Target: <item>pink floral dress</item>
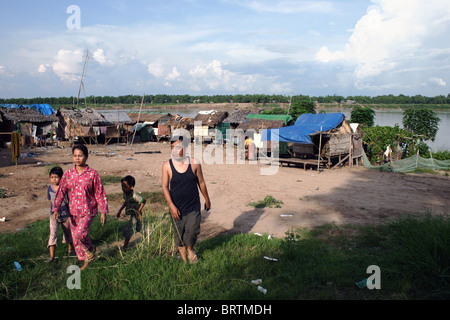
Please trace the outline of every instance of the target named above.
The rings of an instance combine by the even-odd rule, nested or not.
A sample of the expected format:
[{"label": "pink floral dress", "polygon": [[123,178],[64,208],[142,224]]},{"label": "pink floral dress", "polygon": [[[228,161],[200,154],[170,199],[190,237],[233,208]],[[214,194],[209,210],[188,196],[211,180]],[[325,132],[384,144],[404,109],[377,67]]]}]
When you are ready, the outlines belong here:
[{"label": "pink floral dress", "polygon": [[75,167],[66,171],[63,175],[60,182],[58,191],[57,191],[53,205],[53,212],[58,210],[62,205],[65,195],[68,194],[69,200],[69,207],[71,215],[71,230],[74,248],[79,260],[85,260],[86,256],[86,251],[90,250],[92,246],[89,235],[89,229],[92,222],[98,211],[99,206],[101,213],[107,214],[109,212],[106,195],[104,188],[99,175],[96,170],[91,169],[88,165],[80,175]]}]

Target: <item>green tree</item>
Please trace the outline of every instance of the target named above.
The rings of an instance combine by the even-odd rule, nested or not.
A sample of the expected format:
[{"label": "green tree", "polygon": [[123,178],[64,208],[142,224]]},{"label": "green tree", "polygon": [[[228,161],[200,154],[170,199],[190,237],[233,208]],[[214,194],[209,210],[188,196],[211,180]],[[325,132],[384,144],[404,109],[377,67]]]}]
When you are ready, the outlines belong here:
[{"label": "green tree", "polygon": [[439,129],[438,124],[440,120],[439,118],[433,110],[426,108],[422,107],[417,109],[408,109],[404,111],[402,120],[404,128],[410,131],[415,135],[418,136],[421,141],[429,140],[434,141],[438,130]]},{"label": "green tree", "polygon": [[378,126],[364,127],[362,129],[364,133],[363,138],[363,142],[365,146],[367,156],[372,164],[384,162],[384,153],[388,145],[390,145],[394,153],[401,155],[401,158],[407,157],[417,152],[417,142],[413,135],[409,130],[403,129],[396,125],[394,127],[386,126]]},{"label": "green tree", "polygon": [[372,127],[374,124],[375,111],[372,109],[367,107],[355,106],[353,108],[351,112],[351,117],[350,122],[354,123],[358,123],[362,126],[368,127]]},{"label": "green tree", "polygon": [[289,113],[292,117],[294,121],[302,114],[306,113],[310,113],[315,114],[315,105],[313,101],[312,102],[310,98],[300,97],[292,101],[289,111]]}]

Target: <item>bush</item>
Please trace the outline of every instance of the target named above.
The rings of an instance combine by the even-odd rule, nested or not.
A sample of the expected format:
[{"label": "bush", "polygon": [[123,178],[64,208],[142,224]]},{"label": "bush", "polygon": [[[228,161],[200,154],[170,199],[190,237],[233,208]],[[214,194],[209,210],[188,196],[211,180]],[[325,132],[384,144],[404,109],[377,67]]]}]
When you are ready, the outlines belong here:
[{"label": "bush", "polygon": [[374,124],[375,111],[373,109],[369,108],[364,108],[360,106],[355,106],[351,112],[351,117],[350,122],[354,123],[358,123],[362,126],[367,127],[372,127]]},{"label": "bush", "polygon": [[276,200],[273,196],[269,195],[265,197],[264,200],[252,203],[247,204],[256,208],[274,207],[272,206],[274,206],[277,208],[281,208],[281,204],[283,204],[284,203],[280,200]]}]

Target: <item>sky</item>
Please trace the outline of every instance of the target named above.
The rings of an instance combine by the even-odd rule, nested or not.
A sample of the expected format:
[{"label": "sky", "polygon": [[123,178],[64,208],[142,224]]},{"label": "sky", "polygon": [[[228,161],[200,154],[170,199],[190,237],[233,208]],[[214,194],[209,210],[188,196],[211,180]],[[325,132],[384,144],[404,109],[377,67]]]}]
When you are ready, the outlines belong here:
[{"label": "sky", "polygon": [[0,98],[19,98],[77,96],[86,55],[88,53],[84,82],[84,96],[104,96],[168,94],[172,95],[261,94],[325,96],[329,95],[352,96],[406,95],[447,96],[450,92],[450,1],[446,0],[168,0],[49,1],[0,0]]}]

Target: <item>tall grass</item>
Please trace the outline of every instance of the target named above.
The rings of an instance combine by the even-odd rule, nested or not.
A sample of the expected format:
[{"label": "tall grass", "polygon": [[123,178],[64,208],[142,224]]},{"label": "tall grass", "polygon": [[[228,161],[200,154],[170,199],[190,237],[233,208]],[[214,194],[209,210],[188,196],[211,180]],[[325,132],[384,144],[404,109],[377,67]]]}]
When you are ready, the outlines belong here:
[{"label": "tall grass", "polygon": [[426,290],[425,297],[435,298],[442,295],[450,298],[450,229],[449,216],[444,216],[432,217],[429,213],[424,217],[419,219],[410,217],[395,221],[389,224],[388,229],[393,233],[386,243],[396,254],[392,256],[393,260],[392,263],[398,267],[394,274],[397,276],[401,273],[402,278],[409,279],[416,289]]},{"label": "tall grass", "polygon": [[[448,215],[437,216],[425,215],[394,220],[380,226],[338,226],[330,224],[308,230],[291,230],[284,239],[270,238],[266,235],[242,234],[220,236],[200,241],[195,248],[200,260],[196,265],[185,264],[177,257],[173,243],[174,229],[168,214],[151,212],[144,211],[144,226],[141,237],[124,252],[111,244],[123,242],[121,232],[127,222],[111,219],[102,227],[97,217],[91,227],[92,240],[98,247],[98,257],[81,275],[81,290],[67,288],[67,267],[74,264],[81,265],[76,258],[65,258],[67,246],[58,245],[56,254],[59,258],[52,264],[44,263],[43,258],[47,257],[48,219],[34,224],[21,232],[0,235],[0,299],[185,299],[225,300],[302,299],[450,299],[449,278],[450,219]],[[381,272],[381,290],[358,289],[354,283],[370,276],[366,272],[368,265],[379,265]],[[266,295],[262,293],[250,282],[255,279],[262,279],[261,286],[268,290]],[[19,261],[24,269],[20,272],[14,271],[13,261]],[[263,257],[277,258],[273,262]]]}]

